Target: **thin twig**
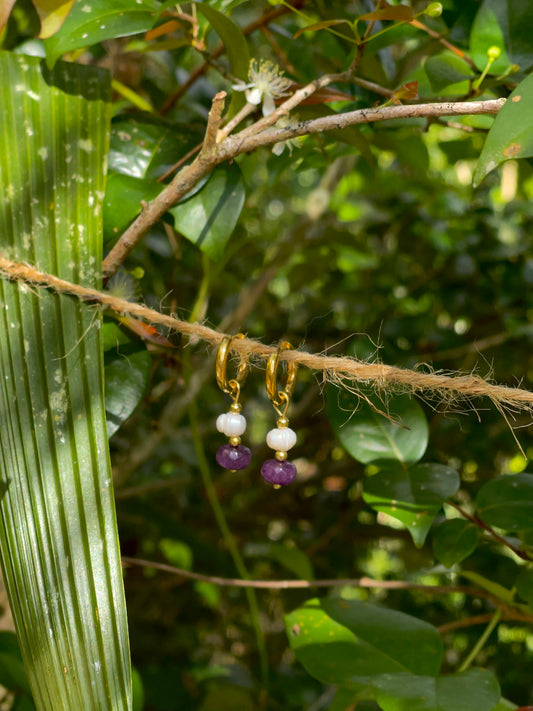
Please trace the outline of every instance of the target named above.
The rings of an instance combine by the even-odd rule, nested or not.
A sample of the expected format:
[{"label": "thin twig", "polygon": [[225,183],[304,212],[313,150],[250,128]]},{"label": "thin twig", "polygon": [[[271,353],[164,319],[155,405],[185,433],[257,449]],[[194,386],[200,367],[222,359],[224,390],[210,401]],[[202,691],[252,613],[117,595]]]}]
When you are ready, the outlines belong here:
[{"label": "thin twig", "polygon": [[[217,135],[217,142],[219,142],[229,135],[234,128],[247,116],[257,110],[257,106],[247,103],[224,127],[219,129]],[[163,175],[158,178],[158,182],[162,182],[184,164],[202,148],[203,142],[191,149],[185,156],[184,156],[166,171]]]},{"label": "thin twig", "polygon": [[285,70],[294,75],[298,72],[291,62],[287,54],[279,44],[270,30],[267,25],[262,25],[261,31],[272,48],[281,61]]},{"label": "thin twig", "polygon": [[218,131],[217,141],[219,143],[227,137],[233,130],[237,126],[248,116],[256,111],[259,108],[255,105],[247,102],[237,114],[222,128]]},{"label": "thin twig", "polygon": [[471,58],[467,54],[445,39],[442,35],[416,19],[412,19],[409,24],[426,32],[427,34],[436,39],[445,47],[469,64],[471,68],[477,71],[477,67]]},{"label": "thin twig", "polygon": [[446,503],[448,503],[453,507],[465,518],[484,530],[497,542],[508,548],[510,550],[517,556],[523,560],[530,562],[532,558],[527,552],[520,549],[515,546],[509,541],[495,532],[493,528],[477,516],[470,514],[457,504],[450,500]]},{"label": "thin twig", "polygon": [[502,617],[502,609],[498,608],[493,614],[486,628],[483,633],[459,668],[457,673],[461,673],[467,671],[483,648],[490,636]]},{"label": "thin twig", "polygon": [[301,589],[309,589],[323,587],[349,586],[372,589],[403,590],[414,590],[434,594],[447,594],[462,593],[474,597],[486,599],[496,604],[500,602],[498,598],[483,590],[472,586],[440,585],[429,585],[399,580],[377,580],[369,577],[307,580],[255,580],[206,575],[183,569],[163,563],[137,558],[122,556],[123,564],[150,568],[173,574],[183,578],[211,583],[223,587],[230,587],[251,588],[272,590]]},{"label": "thin twig", "polygon": [[472,126],[468,126],[465,124],[461,124],[457,122],[451,121],[439,121],[440,124],[466,133],[473,133],[477,130]]},{"label": "thin twig", "polygon": [[389,98],[395,94],[393,90],[386,88],[376,83],[353,75],[350,81],[360,87],[377,94]]},{"label": "thin twig", "polygon": [[504,331],[464,344],[464,345],[439,351],[424,353],[419,355],[420,361],[431,360],[436,361],[449,359],[454,360],[465,355],[480,353],[484,350],[503,344],[509,340],[523,337],[525,334],[519,331],[514,333],[508,331]]},{"label": "thin twig", "polygon": [[[444,634],[469,627],[490,623],[494,616],[494,612],[490,612],[457,620],[441,625],[437,628],[440,634]],[[499,608],[502,610],[501,619],[506,620],[512,620],[530,624],[533,624],[533,615],[527,615],[517,610],[506,608]]]},{"label": "thin twig", "polygon": [[320,89],[325,87],[334,82],[343,82],[348,81],[351,77],[351,70],[341,73],[324,75],[302,87],[295,91],[270,114],[264,117],[245,129],[234,137],[240,140],[250,136],[259,135],[266,129],[273,125],[282,116],[286,115]]},{"label": "thin twig", "polygon": [[172,166],[162,175],[156,181],[161,183],[165,181],[169,176],[177,170],[183,165],[191,158],[201,150],[203,142],[198,144],[190,150]]}]

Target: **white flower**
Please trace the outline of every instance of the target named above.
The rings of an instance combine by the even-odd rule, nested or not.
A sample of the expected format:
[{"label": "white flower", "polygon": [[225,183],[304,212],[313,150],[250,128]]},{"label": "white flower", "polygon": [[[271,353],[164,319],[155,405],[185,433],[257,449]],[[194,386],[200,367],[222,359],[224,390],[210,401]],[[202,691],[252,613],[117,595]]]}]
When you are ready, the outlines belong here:
[{"label": "white flower", "polygon": [[262,111],[264,116],[271,114],[275,109],[275,99],[287,95],[286,91],[292,82],[287,77],[283,76],[279,68],[270,61],[264,60],[258,62],[254,59],[250,63],[248,78],[250,83],[233,85],[232,89],[239,91],[244,91],[248,102],[255,105],[262,103]]},{"label": "white flower", "polygon": [[[286,147],[288,148],[290,154],[292,155],[293,147],[297,147],[299,141],[303,137],[295,137],[281,142],[275,143],[272,148],[272,153],[277,156],[281,155]],[[298,116],[289,117],[287,114],[279,118],[274,125],[274,128],[287,129],[293,129],[297,127],[299,123],[299,119]]]}]

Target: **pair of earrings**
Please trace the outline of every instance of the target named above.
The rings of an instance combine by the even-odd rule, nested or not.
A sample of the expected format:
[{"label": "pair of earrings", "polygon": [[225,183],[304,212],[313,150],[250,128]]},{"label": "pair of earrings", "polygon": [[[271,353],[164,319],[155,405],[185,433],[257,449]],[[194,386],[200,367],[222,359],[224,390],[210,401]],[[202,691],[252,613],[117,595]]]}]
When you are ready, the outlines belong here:
[{"label": "pair of earrings", "polygon": [[[290,484],[295,480],[297,474],[295,465],[287,460],[287,452],[296,444],[297,438],[296,433],[290,428],[287,413],[292,393],[295,385],[298,366],[294,361],[287,362],[287,371],[281,390],[278,389],[278,372],[280,353],[284,350],[292,349],[291,343],[284,341],[279,346],[276,352],[269,357],[266,370],[266,385],[267,393],[278,416],[276,428],[269,431],[266,440],[268,446],[275,451],[275,458],[267,460],[261,467],[262,477],[277,488]],[[242,358],[234,378],[227,380],[227,361],[232,337],[224,337],[219,347],[216,360],[216,374],[217,382],[222,391],[230,395],[232,402],[229,412],[219,415],[216,424],[217,430],[229,437],[229,442],[218,449],[216,456],[218,464],[224,468],[234,471],[246,468],[251,462],[251,452],[249,448],[241,444],[241,435],[246,431],[246,419],[241,413],[242,407],[239,401],[241,387],[249,372],[249,361]],[[243,334],[238,334],[235,338],[244,338]]]}]

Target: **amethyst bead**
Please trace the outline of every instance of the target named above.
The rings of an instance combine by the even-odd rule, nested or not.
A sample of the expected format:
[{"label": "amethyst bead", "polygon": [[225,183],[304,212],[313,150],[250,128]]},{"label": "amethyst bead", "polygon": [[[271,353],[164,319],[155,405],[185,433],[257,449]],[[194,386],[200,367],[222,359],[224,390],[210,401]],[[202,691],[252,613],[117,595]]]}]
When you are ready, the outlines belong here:
[{"label": "amethyst bead", "polygon": [[245,469],[250,464],[251,458],[251,450],[243,445],[239,445],[235,446],[230,444],[224,444],[217,450],[216,459],[220,466],[226,469],[234,471]]},{"label": "amethyst bead", "polygon": [[274,485],[283,486],[290,484],[296,479],[297,473],[296,467],[292,462],[286,461],[280,461],[276,459],[271,459],[266,461],[265,461],[261,468],[261,474],[267,482]]}]

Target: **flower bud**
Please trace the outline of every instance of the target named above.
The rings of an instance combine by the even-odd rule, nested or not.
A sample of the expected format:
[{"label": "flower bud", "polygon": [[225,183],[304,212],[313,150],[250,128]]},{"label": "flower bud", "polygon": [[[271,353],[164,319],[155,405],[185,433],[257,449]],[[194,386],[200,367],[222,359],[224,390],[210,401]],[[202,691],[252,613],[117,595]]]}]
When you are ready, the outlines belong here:
[{"label": "flower bud", "polygon": [[497,46],[492,46],[488,48],[487,52],[487,56],[489,60],[494,61],[500,57],[501,53],[501,49]]},{"label": "flower bud", "polygon": [[443,8],[442,4],[438,2],[433,2],[428,5],[424,11],[424,14],[433,17],[438,17],[442,14]]}]

